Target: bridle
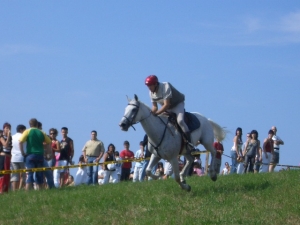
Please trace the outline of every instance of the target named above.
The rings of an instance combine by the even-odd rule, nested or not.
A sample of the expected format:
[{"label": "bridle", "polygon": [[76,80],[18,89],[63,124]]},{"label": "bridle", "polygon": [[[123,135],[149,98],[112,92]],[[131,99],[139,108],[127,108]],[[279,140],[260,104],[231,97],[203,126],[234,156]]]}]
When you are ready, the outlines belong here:
[{"label": "bridle", "polygon": [[[125,116],[123,116],[127,121],[131,127],[135,130],[136,130],[133,125],[133,124],[137,124],[138,122],[133,122],[135,118],[136,117],[140,107],[140,103],[137,101],[136,100],[136,104],[132,103],[127,104],[136,107],[136,111],[131,117],[131,119]],[[159,155],[158,150],[158,149],[162,142],[165,136],[167,127],[168,127],[169,119],[168,119],[167,123],[164,122],[161,117],[158,116],[158,117],[165,126],[163,134],[161,139],[158,145],[157,146],[153,145],[150,141],[148,141],[152,147],[156,150]],[[142,118],[139,122],[140,122],[148,118],[152,113],[151,109],[150,111],[149,109],[149,115],[144,118]]]},{"label": "bridle", "polygon": [[148,118],[152,113],[150,109],[149,111],[149,115],[137,122],[133,122],[138,113],[140,107],[140,103],[137,101],[136,100],[136,104],[132,103],[127,104],[129,105],[137,107],[136,108],[136,112],[132,115],[131,119],[125,116],[125,115],[123,116],[129,124],[134,130],[136,130],[133,125],[134,124],[136,124]]}]

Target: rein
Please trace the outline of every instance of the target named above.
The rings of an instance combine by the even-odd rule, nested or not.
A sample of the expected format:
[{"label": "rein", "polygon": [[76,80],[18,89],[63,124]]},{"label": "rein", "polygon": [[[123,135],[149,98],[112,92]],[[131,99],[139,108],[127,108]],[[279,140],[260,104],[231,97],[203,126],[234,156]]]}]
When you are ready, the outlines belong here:
[{"label": "rein", "polygon": [[148,141],[150,144],[157,152],[159,155],[158,150],[158,149],[162,142],[165,136],[166,131],[168,123],[169,123],[169,119],[168,122],[166,124],[164,122],[159,116],[158,118],[162,121],[160,122],[164,123],[165,125],[165,127],[160,143],[156,146],[154,146],[148,139]]},{"label": "rein", "polygon": [[[150,141],[148,141],[150,144],[157,152],[159,155],[158,150],[158,149],[162,142],[165,136],[167,128],[168,128],[169,118],[167,122],[168,123],[164,123],[164,122],[158,115],[158,117],[165,126],[163,134],[161,139],[158,145],[157,146],[153,145]],[[127,105],[131,105],[136,107],[137,109],[135,114],[133,115],[131,121],[128,117],[124,116],[123,116],[129,123],[131,127],[135,130],[136,130],[133,125],[133,124],[137,124],[139,122],[133,123],[133,122],[138,112],[140,107],[139,104],[134,104],[130,103]],[[139,121],[140,122],[148,118],[149,118],[152,113],[150,109],[149,111],[149,115]]]}]

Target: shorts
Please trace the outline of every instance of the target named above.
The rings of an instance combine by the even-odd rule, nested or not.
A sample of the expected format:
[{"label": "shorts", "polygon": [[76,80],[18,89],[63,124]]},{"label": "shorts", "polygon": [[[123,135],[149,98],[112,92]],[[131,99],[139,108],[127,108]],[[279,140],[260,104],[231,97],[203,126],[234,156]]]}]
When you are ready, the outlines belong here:
[{"label": "shorts", "polygon": [[256,161],[254,166],[254,170],[257,171],[259,171],[261,166],[261,162],[257,161]]},{"label": "shorts", "polygon": [[[67,160],[59,160],[58,163],[57,167],[58,166],[67,166],[68,162],[67,164]],[[58,172],[61,173],[67,172],[67,168],[63,168],[65,169],[57,169]]]},{"label": "shorts", "polygon": [[[24,182],[25,178],[25,173],[12,173],[11,176],[11,177],[10,181],[13,182],[18,182],[20,179],[20,174],[21,174]],[[11,162],[12,170],[25,169],[25,163],[23,162]]]},{"label": "shorts", "polygon": [[270,162],[272,164],[278,164],[279,162],[279,152],[275,152],[275,150],[272,156],[272,158]]}]

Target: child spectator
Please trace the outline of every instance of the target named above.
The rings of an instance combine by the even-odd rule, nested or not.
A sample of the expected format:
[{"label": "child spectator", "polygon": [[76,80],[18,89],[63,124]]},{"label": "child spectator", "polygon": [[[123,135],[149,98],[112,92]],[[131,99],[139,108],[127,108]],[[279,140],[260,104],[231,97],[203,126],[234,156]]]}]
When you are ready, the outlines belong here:
[{"label": "child spectator", "polygon": [[[134,172],[133,177],[133,182],[139,181],[142,182],[143,180],[142,181],[143,164],[145,163],[144,160],[140,161],[135,162]],[[135,155],[135,159],[140,159],[144,159],[145,156],[143,142],[142,140],[139,145],[140,147],[140,149],[136,151]]]},{"label": "child spectator", "polygon": [[201,163],[201,159],[199,163],[199,160],[195,159],[194,162],[193,169],[193,173],[198,176],[203,176],[204,174],[204,170]]},{"label": "child spectator", "polygon": [[[85,184],[87,181],[87,169],[85,166],[83,167],[79,167],[77,172],[75,176],[75,185]],[[84,157],[82,154],[79,158],[79,163],[77,164],[82,165],[86,164],[85,163]]]},{"label": "child spectator", "polygon": [[101,185],[104,183],[104,179],[105,173],[103,169],[100,169],[98,172],[98,184]]},{"label": "child spectator", "polygon": [[[118,182],[120,182],[121,175],[122,169],[121,171],[122,163],[116,163],[116,170],[118,178]],[[119,157],[119,152],[117,151],[115,151],[115,160],[117,161],[121,160],[120,155]]]},{"label": "child spectator", "polygon": [[223,169],[221,174],[223,175],[227,175],[230,174],[230,169],[231,169],[228,162],[225,163],[225,168]]},{"label": "child spectator", "polygon": [[163,163],[162,162],[158,162],[157,167],[155,174],[157,176],[159,176],[159,179],[163,179],[162,178],[164,174],[164,170]]}]

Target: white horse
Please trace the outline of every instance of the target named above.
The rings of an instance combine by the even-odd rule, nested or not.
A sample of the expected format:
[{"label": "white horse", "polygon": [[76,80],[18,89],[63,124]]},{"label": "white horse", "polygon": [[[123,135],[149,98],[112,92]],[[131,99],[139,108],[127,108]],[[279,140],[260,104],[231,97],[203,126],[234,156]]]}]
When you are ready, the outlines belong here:
[{"label": "white horse", "polygon": [[[154,179],[158,179],[158,177],[151,172],[153,167],[158,163],[161,158],[166,160],[171,163],[176,181],[182,189],[190,191],[191,187],[187,184],[184,179],[189,169],[193,162],[193,157],[187,149],[185,143],[182,152],[187,161],[187,162],[179,175],[179,168],[177,156],[179,155],[182,144],[182,137],[179,131],[171,124],[166,116],[156,116],[151,113],[151,109],[143,103],[139,101],[137,96],[134,94],[134,99],[129,101],[128,105],[125,109],[125,113],[119,125],[123,131],[128,131],[129,127],[136,123],[140,122],[148,137],[148,148],[152,155],[148,166],[146,169],[146,174]],[[197,117],[201,124],[199,128],[195,130],[191,133],[191,142],[196,145],[200,142],[211,154],[211,161],[209,171],[210,177],[214,182],[217,178],[217,174],[215,170],[215,159],[216,151],[213,146],[214,137],[220,141],[224,139],[226,135],[226,131],[217,124],[198,113],[194,112],[193,114]]]}]

